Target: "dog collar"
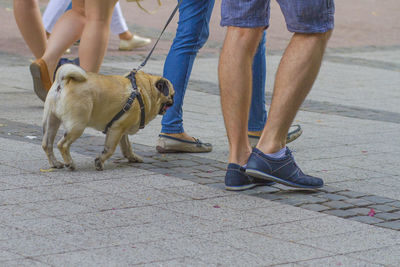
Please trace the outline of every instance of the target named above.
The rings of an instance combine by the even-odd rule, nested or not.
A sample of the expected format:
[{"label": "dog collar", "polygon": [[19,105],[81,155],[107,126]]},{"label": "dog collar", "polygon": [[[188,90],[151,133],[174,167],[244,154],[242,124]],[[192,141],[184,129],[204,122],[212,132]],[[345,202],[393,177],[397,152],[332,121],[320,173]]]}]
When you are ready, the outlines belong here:
[{"label": "dog collar", "polygon": [[136,77],[135,79],[136,70],[132,70],[126,78],[130,79],[131,83],[133,89],[127,101],[121,111],[119,111],[107,125],[103,133],[106,134],[108,130],[112,125],[113,123],[119,119],[130,109],[135,98],[137,98],[140,106],[141,116],[140,124],[139,129],[143,129],[145,125],[145,109],[143,100],[136,83]]}]

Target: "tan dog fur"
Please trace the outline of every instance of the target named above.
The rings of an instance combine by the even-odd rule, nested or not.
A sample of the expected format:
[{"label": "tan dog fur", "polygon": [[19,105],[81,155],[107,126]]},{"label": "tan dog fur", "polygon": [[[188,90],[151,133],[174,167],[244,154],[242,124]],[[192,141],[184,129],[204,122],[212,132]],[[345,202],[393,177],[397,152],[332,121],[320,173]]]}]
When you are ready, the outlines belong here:
[{"label": "tan dog fur", "polygon": [[[90,127],[103,132],[106,126],[125,104],[131,93],[132,87],[130,80],[122,76],[116,75],[103,75],[92,73],[87,73],[80,67],[65,63],[58,71],[54,82],[46,98],[43,119],[43,130],[44,134],[42,145],[51,166],[55,168],[63,168],[64,164],[56,160],[53,150],[54,140],[61,122],[66,130],[64,136],[57,144],[66,166],[72,170],[76,168],[70,154],[70,145],[83,134],[85,127]],[[130,109],[110,127],[106,135],[104,150],[95,160],[96,170],[103,170],[104,163],[114,152],[119,142],[124,156],[130,162],[143,162],[142,158],[133,152],[127,134],[134,134],[139,130],[141,114],[140,106],[136,98]],[[172,84],[164,78],[139,71],[136,75],[138,89],[142,96],[145,108],[145,124],[149,123],[156,115],[165,113],[165,107],[172,105],[174,90]]]}]

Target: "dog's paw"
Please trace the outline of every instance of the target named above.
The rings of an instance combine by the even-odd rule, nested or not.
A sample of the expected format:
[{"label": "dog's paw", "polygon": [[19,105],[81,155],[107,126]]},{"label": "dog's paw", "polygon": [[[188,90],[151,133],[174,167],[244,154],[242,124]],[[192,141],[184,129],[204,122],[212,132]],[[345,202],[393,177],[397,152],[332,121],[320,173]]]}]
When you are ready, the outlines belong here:
[{"label": "dog's paw", "polygon": [[103,163],[102,163],[100,158],[96,158],[95,161],[95,166],[96,170],[101,171],[103,170]]},{"label": "dog's paw", "polygon": [[142,157],[136,154],[132,154],[134,155],[130,157],[128,157],[128,161],[131,163],[142,163],[144,162]]},{"label": "dog's paw", "polygon": [[53,163],[51,167],[53,168],[60,169],[64,167],[64,164],[60,162],[57,161]]},{"label": "dog's paw", "polygon": [[69,163],[71,164],[65,164],[65,167],[69,169],[71,171],[77,170],[76,169],[76,167],[74,163]]}]

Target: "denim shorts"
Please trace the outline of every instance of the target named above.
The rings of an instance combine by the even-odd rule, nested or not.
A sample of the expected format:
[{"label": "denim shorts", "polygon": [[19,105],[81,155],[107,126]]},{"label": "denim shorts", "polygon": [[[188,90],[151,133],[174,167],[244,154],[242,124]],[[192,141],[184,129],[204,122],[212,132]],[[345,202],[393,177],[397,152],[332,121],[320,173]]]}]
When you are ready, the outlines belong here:
[{"label": "denim shorts", "polygon": [[[303,33],[322,33],[334,28],[334,13],[335,11],[334,0],[276,0],[279,4],[286,21],[287,28],[290,32]],[[222,0],[221,11],[221,26],[230,26],[250,28],[261,27],[267,28],[269,25],[270,11],[270,0]]]}]

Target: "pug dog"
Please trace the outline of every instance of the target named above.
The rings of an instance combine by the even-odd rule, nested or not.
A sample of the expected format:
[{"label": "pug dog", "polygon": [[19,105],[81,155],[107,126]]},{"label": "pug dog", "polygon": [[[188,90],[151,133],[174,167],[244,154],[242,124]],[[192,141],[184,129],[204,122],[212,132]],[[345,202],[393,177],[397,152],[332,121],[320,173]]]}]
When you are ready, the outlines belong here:
[{"label": "pug dog", "polygon": [[[97,170],[103,170],[105,161],[115,152],[116,146],[120,144],[123,155],[130,162],[143,162],[142,158],[133,152],[127,135],[134,134],[158,115],[163,115],[173,103],[174,90],[172,85],[167,79],[139,71],[134,74],[135,83],[126,77],[117,75],[103,75],[87,72],[78,66],[70,64],[65,64],[60,67],[56,74],[55,80],[48,93],[46,98],[43,119],[43,131],[44,135],[42,145],[52,168],[61,168],[66,167],[73,171],[77,168],[70,155],[70,145],[84,133],[85,128],[89,127],[106,132],[104,150],[95,160],[95,166]],[[57,145],[65,163],[57,161],[53,151],[54,139],[62,122],[66,132]],[[140,95],[135,94],[129,110],[126,105],[128,99],[132,98],[133,84],[137,84],[137,91]],[[110,124],[113,119],[123,109],[122,115]]]}]

